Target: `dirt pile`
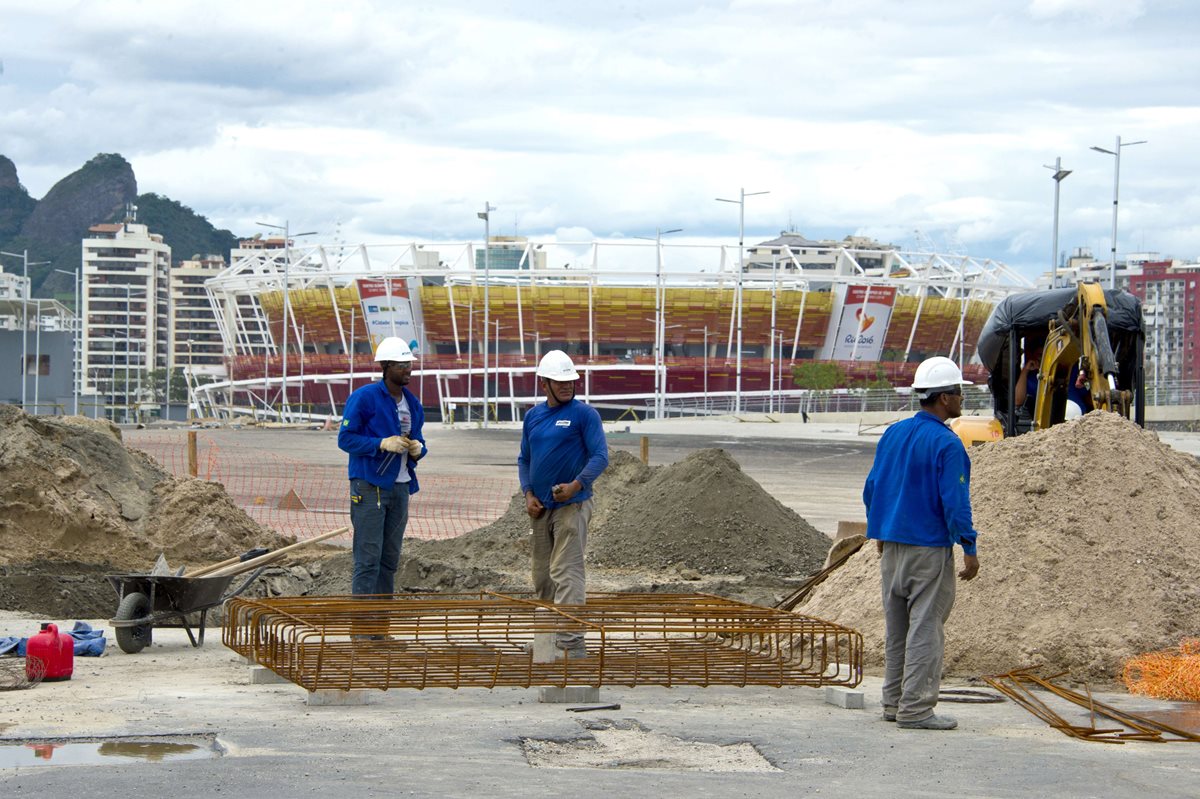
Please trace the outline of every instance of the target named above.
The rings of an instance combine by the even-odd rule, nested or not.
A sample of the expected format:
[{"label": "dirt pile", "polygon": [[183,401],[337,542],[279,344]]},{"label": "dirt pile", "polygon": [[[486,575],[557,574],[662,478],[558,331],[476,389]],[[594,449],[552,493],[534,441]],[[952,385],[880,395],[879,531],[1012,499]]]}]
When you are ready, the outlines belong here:
[{"label": "dirt pile", "polygon": [[704,574],[803,575],[818,569],[830,545],[829,539],[776,499],[742,471],[738,463],[722,448],[695,451],[679,462],[654,469],[645,480],[620,499],[607,518],[596,525],[588,546],[593,563],[616,567],[689,568]]},{"label": "dirt pile", "polygon": [[172,565],[213,563],[260,545],[275,548],[286,541],[261,527],[233,503],[221,485],[197,480],[175,480],[144,454],[122,446],[119,430],[107,423],[77,418],[30,417],[14,406],[0,405],[0,565],[57,562],[102,564],[114,570],[148,571],[161,551]]},{"label": "dirt pile", "polygon": [[[407,540],[404,545],[406,554],[464,569],[488,569],[511,573],[527,574],[530,570],[531,552],[530,519],[527,513],[523,494],[514,494],[504,515],[493,523],[453,539],[432,541]],[[629,452],[609,450],[609,466],[593,486],[593,516],[589,528],[589,551],[593,546],[597,532],[607,523],[635,490],[646,482],[652,470]]]},{"label": "dirt pile", "polygon": [[[1200,544],[1195,522],[1200,516],[1200,465],[1194,457],[1174,451],[1151,433],[1112,413],[1094,412],[1075,422],[972,449],[972,507],[979,538],[980,575],[972,582],[958,584],[956,604],[946,628],[946,672],[958,675],[992,674],[1041,662],[1087,680],[1115,680],[1123,660],[1141,652],[1177,646],[1182,636],[1200,629]],[[876,549],[869,544],[827,580],[798,611],[851,626],[863,631],[869,663],[881,664],[884,637]]]},{"label": "dirt pile", "polygon": [[[722,449],[696,451],[676,464],[651,469],[626,451],[610,451],[610,466],[594,486],[594,514],[589,528],[588,565],[622,569],[670,571],[691,570],[708,575],[804,575],[818,568],[829,547],[829,539],[768,494]],[[462,568],[483,568],[516,573],[528,572],[530,561],[530,522],[522,495],[516,494],[501,520],[453,540],[406,543],[408,553]]]}]

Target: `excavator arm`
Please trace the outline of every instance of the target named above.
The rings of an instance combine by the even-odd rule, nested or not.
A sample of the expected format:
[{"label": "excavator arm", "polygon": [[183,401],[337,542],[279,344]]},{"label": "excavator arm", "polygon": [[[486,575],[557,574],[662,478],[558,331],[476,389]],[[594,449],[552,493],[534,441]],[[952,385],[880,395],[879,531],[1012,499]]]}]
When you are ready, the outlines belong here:
[{"label": "excavator arm", "polygon": [[1133,392],[1117,388],[1118,367],[1108,334],[1107,305],[1102,288],[1096,283],[1079,283],[1076,302],[1065,309],[1050,323],[1039,372],[1038,388],[1034,411],[1034,429],[1046,429],[1065,420],[1067,384],[1073,366],[1077,361],[1094,408],[1120,413],[1128,419]]}]

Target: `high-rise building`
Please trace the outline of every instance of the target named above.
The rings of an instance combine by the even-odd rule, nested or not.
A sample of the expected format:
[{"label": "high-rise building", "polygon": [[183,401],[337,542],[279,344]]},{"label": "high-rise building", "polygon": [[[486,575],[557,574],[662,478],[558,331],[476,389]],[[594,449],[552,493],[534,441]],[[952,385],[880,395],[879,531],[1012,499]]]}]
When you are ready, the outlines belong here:
[{"label": "high-rise building", "polygon": [[[487,269],[492,270],[537,270],[546,268],[546,252],[537,245],[530,245],[526,237],[514,236],[491,236],[487,249]],[[475,250],[475,271],[482,271],[486,265],[483,247]]]},{"label": "high-rise building", "polygon": [[1200,379],[1200,349],[1195,346],[1200,329],[1200,263],[1181,263],[1173,261],[1148,261],[1141,264],[1141,273],[1129,277],[1129,291],[1143,300],[1144,319],[1146,334],[1146,373],[1148,381],[1161,382]]},{"label": "high-rise building", "polygon": [[223,377],[225,373],[222,339],[213,309],[204,287],[204,282],[220,273],[227,265],[222,255],[209,255],[179,262],[170,269],[170,326],[169,341],[170,367],[173,372],[182,368],[190,375],[203,374]]},{"label": "high-rise building", "polygon": [[159,234],[150,233],[146,225],[129,222],[93,225],[82,243],[82,314],[83,320],[82,363],[83,393],[95,395],[97,401],[107,407],[106,413],[115,419],[132,416],[133,406],[148,399],[152,371],[166,369],[170,363],[168,344],[170,299],[168,281],[171,251]]}]

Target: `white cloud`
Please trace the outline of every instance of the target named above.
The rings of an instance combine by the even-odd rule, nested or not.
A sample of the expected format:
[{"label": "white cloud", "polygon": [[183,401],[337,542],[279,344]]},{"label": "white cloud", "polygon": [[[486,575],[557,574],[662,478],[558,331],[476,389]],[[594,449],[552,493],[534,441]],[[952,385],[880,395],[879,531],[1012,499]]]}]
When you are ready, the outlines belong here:
[{"label": "white cloud", "polygon": [[350,241],[405,237],[457,239],[482,236],[475,214],[485,199],[500,207],[492,219],[505,232],[545,235],[575,229],[601,236],[653,235],[654,228],[684,227],[689,236],[736,239],[737,209],[712,198],[736,196],[739,187],[771,193],[746,201],[747,240],[774,235],[789,222],[815,238],[867,231],[904,244],[918,228],[938,241],[960,240],[974,252],[1041,269],[1049,253],[1052,182],[1043,166],[1059,156],[1073,173],[1064,183],[1060,244],[1108,250],[1113,162],[1088,146],[1111,146],[1114,135],[1151,141],[1123,154],[1121,240],[1183,255],[1200,254],[1196,218],[1200,153],[1192,144],[1200,113],[1200,73],[1188,38],[1199,16],[1189,5],[1089,0],[1034,0],[1024,7],[998,0],[950,5],[934,1],[822,0],[657,3],[629,5],[450,1],[424,7],[377,2],[268,4],[251,20],[231,2],[147,4],[126,0],[100,5],[0,2],[8,38],[0,84],[0,146],[35,197],[98,152],[122,152],[134,165],[140,189],[169,195],[243,235],[271,219],[331,231],[337,219]]}]

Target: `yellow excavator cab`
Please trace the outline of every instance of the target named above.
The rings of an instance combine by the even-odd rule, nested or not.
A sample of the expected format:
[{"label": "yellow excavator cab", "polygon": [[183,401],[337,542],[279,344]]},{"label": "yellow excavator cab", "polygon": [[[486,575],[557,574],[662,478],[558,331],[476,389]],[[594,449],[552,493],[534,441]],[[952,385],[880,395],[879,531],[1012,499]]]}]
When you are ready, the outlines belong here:
[{"label": "yellow excavator cab", "polygon": [[950,429],[956,433],[967,449],[975,445],[996,441],[1003,439],[1003,426],[999,420],[992,416],[965,415],[951,420],[949,424]]}]

